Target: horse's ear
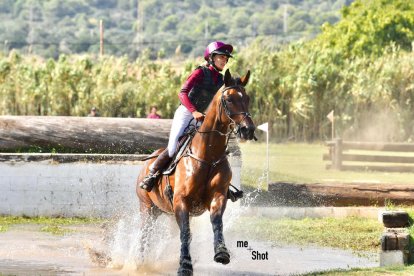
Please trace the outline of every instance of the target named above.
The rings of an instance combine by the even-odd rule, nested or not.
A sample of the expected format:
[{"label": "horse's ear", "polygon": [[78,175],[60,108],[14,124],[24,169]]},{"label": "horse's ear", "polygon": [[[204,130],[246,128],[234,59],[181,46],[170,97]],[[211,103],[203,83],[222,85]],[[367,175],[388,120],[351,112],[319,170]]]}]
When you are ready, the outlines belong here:
[{"label": "horse's ear", "polygon": [[227,87],[231,85],[232,77],[228,68],[225,72],[224,79],[225,86]]},{"label": "horse's ear", "polygon": [[240,79],[241,80],[241,84],[244,86],[246,86],[248,82],[250,75],[250,70],[248,70],[247,74]]}]

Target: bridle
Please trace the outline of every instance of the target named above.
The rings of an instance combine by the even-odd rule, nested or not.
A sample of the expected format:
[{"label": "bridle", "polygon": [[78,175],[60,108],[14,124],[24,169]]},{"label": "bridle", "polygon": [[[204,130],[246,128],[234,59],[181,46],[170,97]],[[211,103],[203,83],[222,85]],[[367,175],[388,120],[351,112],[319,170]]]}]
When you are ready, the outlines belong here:
[{"label": "bridle", "polygon": [[[226,149],[231,135],[233,133],[236,135],[240,134],[241,124],[247,118],[251,118],[251,114],[248,112],[231,112],[225,100],[224,95],[227,90],[234,89],[244,91],[244,87],[240,85],[231,85],[233,86],[224,87],[221,91],[221,96],[219,106],[219,121],[221,125],[222,123],[221,118],[223,110],[226,115],[231,121],[228,127],[229,130],[225,133],[218,130],[201,131],[195,126],[195,131],[201,134],[216,133],[222,136],[226,136]],[[215,167],[219,164],[226,159],[226,152],[218,160],[213,162],[209,162],[198,157],[191,152],[191,146],[189,146],[186,155],[210,167],[209,174],[211,171],[211,169]],[[243,115],[243,119],[237,124],[231,117],[235,115]],[[190,121],[187,127],[189,127],[192,121]],[[234,131],[234,126],[236,127],[236,131]]]},{"label": "bridle", "polygon": [[[215,132],[221,135],[221,136],[225,136],[229,137],[233,132],[236,135],[240,133],[241,126],[242,122],[246,120],[246,118],[251,118],[251,114],[248,112],[231,112],[228,106],[224,97],[224,94],[227,90],[234,89],[244,90],[244,87],[240,85],[231,85],[233,86],[224,87],[221,91],[220,103],[219,108],[219,121],[222,125],[221,116],[223,110],[232,123],[229,124],[229,128],[230,130],[226,133],[224,133],[218,130],[203,131],[199,131],[197,127],[196,130],[199,133],[208,133]],[[238,123],[235,122],[231,117],[235,115],[243,115],[243,119]],[[236,127],[236,131],[234,131],[234,126]]]},{"label": "bridle", "polygon": [[[242,122],[246,120],[246,118],[251,118],[251,114],[248,112],[231,112],[227,105],[226,101],[224,98],[224,94],[227,90],[234,89],[237,91],[238,89],[244,91],[244,87],[240,85],[232,85],[234,86],[229,86],[224,88],[221,92],[222,92],[220,100],[219,115],[219,120],[221,124],[221,118],[222,110],[225,110],[224,111],[227,116],[231,121],[231,125],[237,126],[236,127],[236,131],[234,132],[236,135],[240,133],[241,126]],[[235,122],[231,117],[235,115],[243,115],[243,116],[242,120],[238,123]]]}]

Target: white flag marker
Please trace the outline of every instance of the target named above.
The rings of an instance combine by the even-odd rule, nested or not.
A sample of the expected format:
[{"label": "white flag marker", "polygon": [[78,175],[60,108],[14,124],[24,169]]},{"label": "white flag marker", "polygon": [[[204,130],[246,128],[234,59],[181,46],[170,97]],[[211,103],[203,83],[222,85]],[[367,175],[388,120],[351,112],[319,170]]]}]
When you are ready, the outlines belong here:
[{"label": "white flag marker", "polygon": [[257,125],[257,129],[261,130],[265,132],[266,132],[267,153],[267,173],[266,171],[267,179],[267,185],[269,185],[269,135],[268,126],[268,122],[262,124],[258,126]]},{"label": "white flag marker", "polygon": [[259,125],[257,128],[265,132],[268,132],[268,123],[264,123],[264,124]]}]

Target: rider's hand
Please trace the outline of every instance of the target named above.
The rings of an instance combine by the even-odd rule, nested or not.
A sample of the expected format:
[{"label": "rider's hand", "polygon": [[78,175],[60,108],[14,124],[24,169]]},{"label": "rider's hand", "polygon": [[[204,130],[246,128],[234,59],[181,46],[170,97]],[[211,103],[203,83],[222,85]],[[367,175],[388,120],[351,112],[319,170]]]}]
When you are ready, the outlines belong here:
[{"label": "rider's hand", "polygon": [[201,113],[197,111],[193,111],[195,112],[192,112],[192,114],[195,120],[198,121],[203,121],[204,119],[204,114]]}]

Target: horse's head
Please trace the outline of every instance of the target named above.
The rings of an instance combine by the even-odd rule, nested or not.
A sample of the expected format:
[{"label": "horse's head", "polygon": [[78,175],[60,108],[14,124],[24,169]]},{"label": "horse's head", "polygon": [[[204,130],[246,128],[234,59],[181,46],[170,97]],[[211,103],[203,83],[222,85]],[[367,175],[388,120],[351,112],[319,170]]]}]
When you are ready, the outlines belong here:
[{"label": "horse's head", "polygon": [[225,73],[224,79],[225,87],[221,91],[221,105],[225,112],[225,116],[233,123],[237,126],[237,132],[240,138],[247,140],[251,140],[255,138],[254,134],[255,126],[252,120],[251,116],[249,112],[249,105],[250,99],[248,95],[246,94],[245,87],[249,79],[250,71],[248,71],[246,75],[240,78],[233,79],[228,69],[227,69]]}]

